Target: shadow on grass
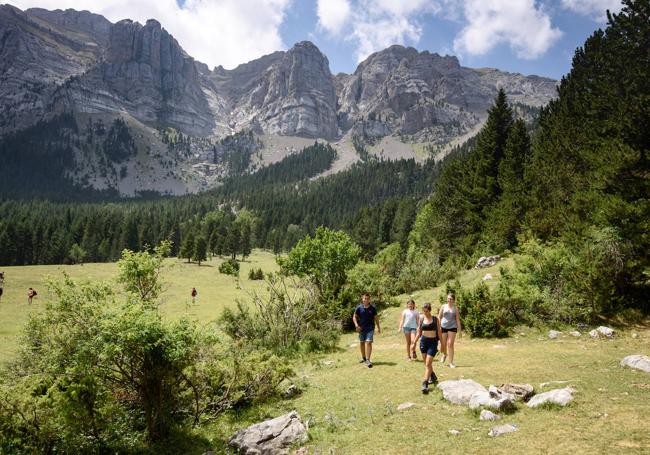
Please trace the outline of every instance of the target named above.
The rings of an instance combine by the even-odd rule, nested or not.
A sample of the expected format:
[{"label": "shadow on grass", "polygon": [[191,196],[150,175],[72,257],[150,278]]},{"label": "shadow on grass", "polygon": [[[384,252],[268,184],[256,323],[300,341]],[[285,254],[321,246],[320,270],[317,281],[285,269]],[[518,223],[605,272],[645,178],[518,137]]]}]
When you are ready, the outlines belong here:
[{"label": "shadow on grass", "polygon": [[373,361],[373,366],[396,366],[397,364],[396,362],[392,362],[382,361],[377,362]]}]

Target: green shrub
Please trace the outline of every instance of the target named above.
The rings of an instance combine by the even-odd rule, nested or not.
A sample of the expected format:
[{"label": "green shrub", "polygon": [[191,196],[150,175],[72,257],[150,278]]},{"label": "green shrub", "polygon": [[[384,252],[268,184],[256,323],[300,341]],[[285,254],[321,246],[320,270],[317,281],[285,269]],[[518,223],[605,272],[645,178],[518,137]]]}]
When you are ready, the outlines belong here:
[{"label": "green shrub", "polygon": [[484,283],[481,283],[471,290],[467,290],[461,289],[456,295],[456,300],[459,310],[463,328],[469,332],[472,337],[502,337],[507,336],[514,322],[506,307],[498,300],[491,295],[489,290]]},{"label": "green shrub", "polygon": [[220,264],[218,269],[220,273],[235,276],[239,276],[239,272],[240,266],[238,262],[234,259],[230,258]]},{"label": "green shrub", "polygon": [[[305,282],[294,282],[291,286],[286,283],[286,277],[270,274],[267,279],[267,294],[252,293],[252,305],[247,306],[238,301],[236,308],[224,310],[219,320],[224,330],[231,338],[284,355],[291,355],[296,353],[329,350],[335,347],[340,335],[340,324],[322,310],[316,289]],[[291,293],[288,289],[295,289]]]},{"label": "green shrub", "polygon": [[249,270],[248,277],[251,280],[263,280],[264,278],[264,273],[261,268],[255,269],[256,268],[252,268]]},{"label": "green shrub", "polygon": [[516,264],[513,270],[502,270],[502,278],[496,292],[496,297],[511,307],[520,321],[532,324],[553,322],[571,324],[578,322],[592,322],[598,315],[610,313],[626,303],[618,300],[618,290],[624,274],[624,265],[627,259],[625,244],[621,242],[612,228],[598,229],[592,228],[582,235],[571,240],[543,244],[534,239],[523,241],[518,254],[515,258]]},{"label": "green shrub", "polygon": [[441,264],[438,254],[433,251],[420,251],[411,249],[397,279],[397,287],[404,292],[410,292],[421,289],[433,288],[443,281],[454,278],[460,269],[460,265],[452,259],[448,259],[445,263]]},{"label": "green shrub", "polygon": [[62,282],[49,282],[56,299],[29,320],[25,330],[22,350],[17,361],[0,376],[0,453],[141,453],[164,442],[168,437],[215,418],[228,409],[262,401],[279,393],[279,384],[293,374],[285,362],[264,349],[248,350],[245,345],[233,344],[195,322],[183,320],[171,323],[164,320],[153,297],[164,287],[158,280],[166,248],[164,244],[155,254],[125,251],[118,265],[123,292],[116,293],[108,283],[76,283],[66,276]]}]

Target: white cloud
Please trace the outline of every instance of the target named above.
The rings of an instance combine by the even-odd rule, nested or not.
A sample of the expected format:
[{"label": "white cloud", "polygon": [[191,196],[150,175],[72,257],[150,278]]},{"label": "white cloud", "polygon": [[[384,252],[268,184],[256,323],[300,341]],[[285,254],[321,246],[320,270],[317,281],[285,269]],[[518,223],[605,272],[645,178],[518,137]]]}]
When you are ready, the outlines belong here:
[{"label": "white cloud", "polygon": [[372,53],[383,49],[394,44],[417,44],[422,34],[422,26],[420,22],[422,15],[439,11],[439,3],[447,3],[453,0],[355,0],[318,0],[318,8],[319,24],[332,35],[351,41],[356,42],[356,60],[361,61]]},{"label": "white cloud", "polygon": [[620,0],[562,0],[562,6],[565,8],[586,16],[588,16],[597,21],[606,21],[606,10],[610,10],[610,12],[617,13],[621,10],[622,4]]},{"label": "white cloud", "polygon": [[39,7],[49,9],[67,9],[88,10],[101,15],[114,22],[127,18],[135,20],[144,24],[147,19],[154,18],[175,37],[182,47],[194,58],[211,66],[222,65],[227,68],[232,68],[238,64],[284,48],[279,29],[285,14],[292,0],[186,0],[181,8],[175,0],[9,0],[8,2],[23,10],[32,7]]},{"label": "white cloud", "polygon": [[332,34],[334,35],[338,35],[350,17],[350,4],[348,0],[317,0],[317,13],[319,20],[319,25]]},{"label": "white cloud", "polygon": [[482,56],[500,44],[508,44],[519,58],[533,59],[542,55],[561,37],[562,33],[559,29],[552,27],[549,15],[540,8],[536,7],[534,0],[464,0],[464,15],[468,23],[461,31],[454,41],[454,48],[456,52]]}]

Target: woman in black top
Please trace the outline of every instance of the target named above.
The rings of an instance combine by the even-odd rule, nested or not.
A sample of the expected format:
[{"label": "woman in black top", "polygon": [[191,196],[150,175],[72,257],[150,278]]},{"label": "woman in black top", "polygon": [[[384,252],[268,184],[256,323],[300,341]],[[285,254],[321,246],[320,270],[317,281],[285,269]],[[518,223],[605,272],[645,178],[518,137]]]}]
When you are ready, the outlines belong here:
[{"label": "woman in black top", "polygon": [[422,393],[428,394],[428,384],[433,384],[437,382],[437,378],[432,368],[433,359],[437,352],[438,341],[441,337],[441,332],[439,320],[431,312],[431,306],[428,302],[423,305],[423,316],[419,319],[418,329],[415,342],[420,338],[420,348],[425,364],[425,373],[422,384]]}]

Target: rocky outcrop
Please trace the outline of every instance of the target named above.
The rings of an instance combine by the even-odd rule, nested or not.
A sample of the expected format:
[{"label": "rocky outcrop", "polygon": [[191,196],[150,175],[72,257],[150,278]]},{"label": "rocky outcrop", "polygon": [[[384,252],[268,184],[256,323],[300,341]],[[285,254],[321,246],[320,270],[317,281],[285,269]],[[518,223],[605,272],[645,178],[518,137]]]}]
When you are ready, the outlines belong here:
[{"label": "rocky outcrop", "polygon": [[[0,5],[0,133],[27,128],[50,113],[49,100],[54,90],[71,77],[82,74],[94,66],[101,60],[104,50],[102,37],[109,22],[101,17],[87,13],[77,13],[76,20],[89,26],[80,28],[76,33],[71,33],[66,21],[75,21],[72,17],[60,11],[43,13],[44,10],[30,10],[24,12],[10,5]],[[97,30],[91,33],[83,29],[93,27]]]},{"label": "rocky outcrop", "polygon": [[237,449],[241,454],[256,455],[267,455],[284,454],[288,453],[288,448],[293,444],[300,441],[306,441],[307,435],[305,426],[296,412],[294,410],[288,414],[250,426],[237,432],[229,439],[228,443]]},{"label": "rocky outcrop", "polygon": [[511,101],[538,106],[543,104],[555,95],[555,81],[535,76],[529,77],[492,70],[477,70],[461,67],[456,57],[445,56],[396,45],[371,55],[361,63],[353,75],[337,75],[334,79],[338,95],[340,127],[344,130],[352,129],[353,133],[367,137],[395,134],[406,135],[414,140],[447,141],[450,137],[459,136],[481,121],[500,87],[514,92]]},{"label": "rocky outcrop", "polygon": [[78,112],[97,113],[125,110],[135,118],[144,123],[173,126],[188,134],[203,136],[211,134],[214,128],[214,116],[202,87],[198,69],[193,58],[189,57],[171,35],[156,20],[150,20],[144,25],[128,20],[123,20],[114,25],[111,29],[105,60],[91,71],[67,84],[57,100]]},{"label": "rocky outcrop", "polygon": [[336,96],[327,58],[310,42],[300,42],[286,52],[278,52],[238,67],[231,71],[216,67],[214,79],[216,88],[226,97],[232,107],[231,127],[235,129],[250,128],[273,134],[333,139],[338,133],[336,114]]}]

